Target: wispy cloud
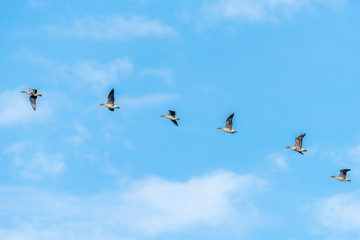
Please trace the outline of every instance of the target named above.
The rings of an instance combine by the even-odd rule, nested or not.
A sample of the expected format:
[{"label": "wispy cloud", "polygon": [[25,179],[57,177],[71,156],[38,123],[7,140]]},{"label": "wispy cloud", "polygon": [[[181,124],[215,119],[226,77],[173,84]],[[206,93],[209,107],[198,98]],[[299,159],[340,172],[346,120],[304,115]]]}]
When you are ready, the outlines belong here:
[{"label": "wispy cloud", "polygon": [[106,88],[110,85],[116,83],[120,78],[125,76],[132,72],[133,66],[131,62],[127,59],[116,59],[104,64],[99,63],[94,60],[88,60],[77,63],[72,69],[72,74],[74,79],[83,83],[88,84],[94,89],[102,89]]},{"label": "wispy cloud", "polygon": [[[28,95],[26,95],[23,93],[19,93],[19,90],[29,90],[27,89],[21,89],[17,90],[11,90],[0,93],[0,97],[2,100],[0,103],[0,127],[8,126],[12,126],[19,123],[23,124],[27,123],[40,122],[46,121],[46,120],[51,114],[51,110],[48,106],[48,104],[39,103],[36,105],[40,105],[36,111],[33,110],[30,103]],[[37,101],[37,102],[41,101],[40,96]]]},{"label": "wispy cloud", "polygon": [[57,37],[64,37],[69,38],[73,37],[80,38],[88,38],[98,40],[125,40],[140,37],[155,37],[159,38],[166,37],[172,37],[177,35],[177,31],[173,28],[156,20],[150,20],[140,17],[125,18],[118,15],[107,17],[85,17],[77,19],[73,22],[69,22],[59,25],[51,25],[47,26],[47,29],[50,34]]},{"label": "wispy cloud", "polygon": [[10,156],[10,159],[12,159],[13,165],[21,170],[21,175],[26,178],[36,181],[39,180],[45,176],[56,176],[63,171],[66,165],[61,154],[51,154],[44,151],[35,146],[39,145],[43,146],[43,144],[34,143],[26,142],[18,142],[13,144],[12,144],[5,149],[4,153]]},{"label": "wispy cloud", "polygon": [[49,74],[48,74],[47,78],[52,80],[55,81],[59,79],[64,79],[68,78],[68,72],[69,70],[67,65],[63,64],[61,64],[51,59],[50,59],[38,54],[35,54],[27,50],[23,50],[17,54],[16,58],[22,61],[28,62],[36,66],[39,66],[47,70]]},{"label": "wispy cloud", "polygon": [[276,165],[274,166],[276,166],[280,169],[281,169],[285,170],[289,168],[287,161],[287,159],[284,155],[276,153],[270,155],[269,154],[268,159]]},{"label": "wispy cloud", "polygon": [[103,90],[115,85],[128,79],[134,75],[144,78],[149,76],[164,80],[167,84],[172,85],[174,82],[174,71],[169,68],[147,68],[144,70],[137,72],[134,71],[135,67],[131,60],[127,58],[117,58],[104,62],[100,62],[94,59],[81,60],[70,64],[63,64],[43,56],[26,51],[22,51],[21,53],[17,54],[17,58],[43,68],[48,72],[46,78],[52,80],[57,83],[85,88],[90,88],[92,92],[103,94]]},{"label": "wispy cloud", "polygon": [[[266,181],[250,175],[240,175],[230,172],[219,172],[203,176],[195,177],[183,182],[171,181],[162,178],[152,177],[137,181],[127,181],[120,191],[104,193],[91,197],[82,198],[40,190],[23,188],[0,188],[0,202],[5,203],[0,206],[0,211],[8,217],[8,228],[2,227],[0,233],[0,239],[24,239],[28,240],[37,239],[99,239],[99,237],[109,239],[119,239],[118,236],[124,236],[120,239],[128,239],[134,237],[142,239],[169,232],[187,231],[198,226],[211,228],[216,227],[225,227],[237,233],[245,233],[260,222],[261,217],[256,207],[251,204],[251,197],[266,186]],[[37,221],[29,221],[34,218]]]},{"label": "wispy cloud", "polygon": [[324,148],[324,150],[322,153],[322,158],[327,159],[331,159],[332,161],[339,169],[344,168],[353,168],[353,171],[349,174],[354,175],[359,175],[360,173],[358,169],[360,166],[359,160],[360,154],[360,144],[355,144],[353,145],[345,146],[341,148],[342,147],[330,147]]},{"label": "wispy cloud", "polygon": [[74,134],[72,136],[67,139],[67,141],[70,141],[76,144],[80,144],[85,142],[86,140],[86,139],[90,138],[89,130],[82,124],[78,123],[75,123],[73,126],[73,131],[70,131]]},{"label": "wispy cloud", "polygon": [[[124,199],[129,205],[135,211],[126,218],[127,220],[124,224],[135,231],[140,230],[145,233],[152,235],[162,232],[185,229],[200,223],[212,226],[215,226],[229,223],[228,219],[236,209],[233,200],[238,199],[244,200],[248,198],[244,194],[251,191],[252,186],[257,190],[264,186],[265,182],[252,176],[239,176],[230,172],[224,172],[202,177],[193,178],[186,182],[170,182],[163,179],[155,178],[147,179],[143,181],[133,183],[132,189],[124,195]],[[253,213],[247,212],[248,216],[256,217]]]},{"label": "wispy cloud", "polygon": [[52,5],[53,4],[49,1],[45,0],[29,0],[28,3],[31,8],[39,8],[39,9],[51,7]]},{"label": "wispy cloud", "polygon": [[151,68],[150,68],[142,71],[140,73],[141,76],[153,76],[157,78],[164,79],[167,84],[172,85],[174,84],[174,76],[173,78],[174,73],[172,69]]},{"label": "wispy cloud", "polygon": [[173,101],[180,98],[180,95],[176,94],[160,93],[155,93],[153,94],[149,94],[141,96],[135,97],[121,97],[119,100],[123,106],[128,107],[139,107],[154,106],[154,105],[168,102]]},{"label": "wispy cloud", "polygon": [[282,17],[288,17],[299,10],[313,7],[317,4],[331,6],[343,4],[344,0],[211,0],[203,6],[202,10],[203,12],[203,16],[208,20],[214,21],[223,20],[248,20],[253,22],[276,21]]},{"label": "wispy cloud", "polygon": [[22,51],[17,57],[30,63],[43,68],[47,70],[49,74],[49,78],[56,82],[64,83],[84,87],[90,87],[92,91],[101,91],[98,89],[103,89],[122,80],[132,73],[133,69],[133,64],[128,58],[119,58],[106,62],[102,63],[92,59],[88,59],[76,62],[72,64],[63,64],[43,56],[26,51]]},{"label": "wispy cloud", "polygon": [[357,234],[358,238],[360,237],[360,191],[355,191],[353,192],[337,194],[327,198],[320,199],[314,204],[310,208],[313,213],[313,216],[321,228],[315,231],[326,233],[337,237],[333,239],[344,238],[348,233]]}]

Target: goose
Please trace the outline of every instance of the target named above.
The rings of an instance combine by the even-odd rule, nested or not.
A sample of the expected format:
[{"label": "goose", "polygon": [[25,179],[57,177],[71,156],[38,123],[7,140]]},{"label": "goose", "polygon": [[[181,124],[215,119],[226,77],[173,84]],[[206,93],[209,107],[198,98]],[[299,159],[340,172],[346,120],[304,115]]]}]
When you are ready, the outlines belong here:
[{"label": "goose", "polygon": [[42,94],[38,93],[37,94],[37,89],[35,89],[29,88],[29,91],[20,91],[21,93],[25,93],[29,95],[30,102],[32,107],[34,110],[35,112],[36,110],[36,102],[37,96],[42,96]]},{"label": "goose", "polygon": [[306,152],[307,150],[302,148],[302,141],[303,137],[307,134],[305,133],[300,135],[295,139],[296,142],[294,147],[287,146],[284,148],[289,148],[303,155],[303,152]]},{"label": "goose", "polygon": [[233,133],[233,134],[237,132],[237,131],[232,129],[232,122],[234,114],[233,112],[226,120],[226,126],[223,128],[219,127],[216,129],[220,129],[228,133]]},{"label": "goose", "polygon": [[172,110],[168,110],[169,112],[169,114],[167,115],[160,115],[160,117],[164,117],[171,120],[177,127],[178,125],[178,124],[176,120],[180,120],[179,118],[175,117],[176,112]]},{"label": "goose", "polygon": [[347,179],[346,176],[347,172],[352,170],[348,169],[341,169],[340,171],[340,175],[336,177],[336,176],[331,175],[330,177],[336,178],[336,179],[340,181],[345,181],[343,182],[347,181],[349,182],[352,180]]},{"label": "goose", "polygon": [[116,109],[120,109],[120,107],[115,105],[114,102],[114,90],[113,87],[108,96],[108,100],[107,104],[101,103],[98,105],[103,105],[109,109],[110,111],[114,111],[115,107]]}]

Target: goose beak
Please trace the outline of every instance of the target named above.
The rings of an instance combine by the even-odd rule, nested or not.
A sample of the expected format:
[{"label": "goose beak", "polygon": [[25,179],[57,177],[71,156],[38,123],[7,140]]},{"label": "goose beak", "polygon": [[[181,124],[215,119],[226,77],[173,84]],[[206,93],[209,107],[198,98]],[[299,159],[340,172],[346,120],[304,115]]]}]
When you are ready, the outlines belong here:
[{"label": "goose beak", "polygon": [[38,93],[37,95],[41,97],[42,97],[42,94]]}]

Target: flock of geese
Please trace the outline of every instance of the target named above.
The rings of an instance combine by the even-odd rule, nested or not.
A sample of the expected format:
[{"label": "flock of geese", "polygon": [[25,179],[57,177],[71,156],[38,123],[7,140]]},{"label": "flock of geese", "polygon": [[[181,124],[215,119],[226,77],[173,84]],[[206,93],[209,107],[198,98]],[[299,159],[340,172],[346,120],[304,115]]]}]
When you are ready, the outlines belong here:
[{"label": "flock of geese", "polygon": [[[284,148],[289,148],[303,155],[303,151],[304,152],[308,151],[302,147],[303,138],[306,136],[306,133],[300,135],[295,139],[295,143],[294,147],[287,146]],[[29,88],[29,91],[20,91],[21,93],[25,93],[29,95],[30,102],[33,109],[36,110],[36,100],[38,96],[42,97],[42,94],[38,93],[36,89]],[[108,101],[106,104],[102,103],[98,104],[107,107],[110,111],[114,111],[114,109],[120,109],[120,107],[116,105],[115,106],[114,90],[113,88],[108,95]],[[220,129],[225,132],[234,134],[238,131],[232,129],[232,121],[234,116],[233,112],[226,120],[226,124],[224,128],[219,127],[216,129]],[[346,174],[351,169],[340,169],[340,175],[338,176],[331,175],[330,177],[336,178],[337,180],[346,182],[350,182],[352,180],[347,179]],[[181,120],[175,116],[176,112],[172,110],[168,110],[170,114],[166,115],[160,115],[160,117],[164,117],[170,120],[177,126],[178,126],[177,120]]]}]

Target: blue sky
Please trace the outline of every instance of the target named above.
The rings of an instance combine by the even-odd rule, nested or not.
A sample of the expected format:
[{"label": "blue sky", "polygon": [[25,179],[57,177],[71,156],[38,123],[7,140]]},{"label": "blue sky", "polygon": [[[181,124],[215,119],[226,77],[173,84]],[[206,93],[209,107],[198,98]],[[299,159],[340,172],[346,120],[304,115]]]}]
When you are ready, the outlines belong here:
[{"label": "blue sky", "polygon": [[[360,3],[346,0],[250,0],[154,1],[150,0],[98,1],[49,1],[45,0],[13,1],[0,0],[0,61],[1,67],[0,138],[0,239],[11,240],[109,239],[113,240],[174,239],[246,239],[250,240],[269,239],[282,240],[360,238],[360,213],[359,168],[360,148],[359,77],[360,35],[358,30]],[[283,147],[294,144],[295,137],[305,132],[304,147],[309,150],[303,156]],[[44,96],[37,99],[37,112],[32,110],[27,96],[18,91],[36,88]],[[115,88],[115,103],[122,108],[112,113],[98,103],[106,101],[110,89]],[[234,112],[233,128],[239,132],[233,135],[215,129],[225,125],[225,119]],[[348,176],[353,182],[344,183],[328,177],[339,174],[341,168],[352,168]],[[176,110],[180,127],[159,116],[169,109]]]}]

